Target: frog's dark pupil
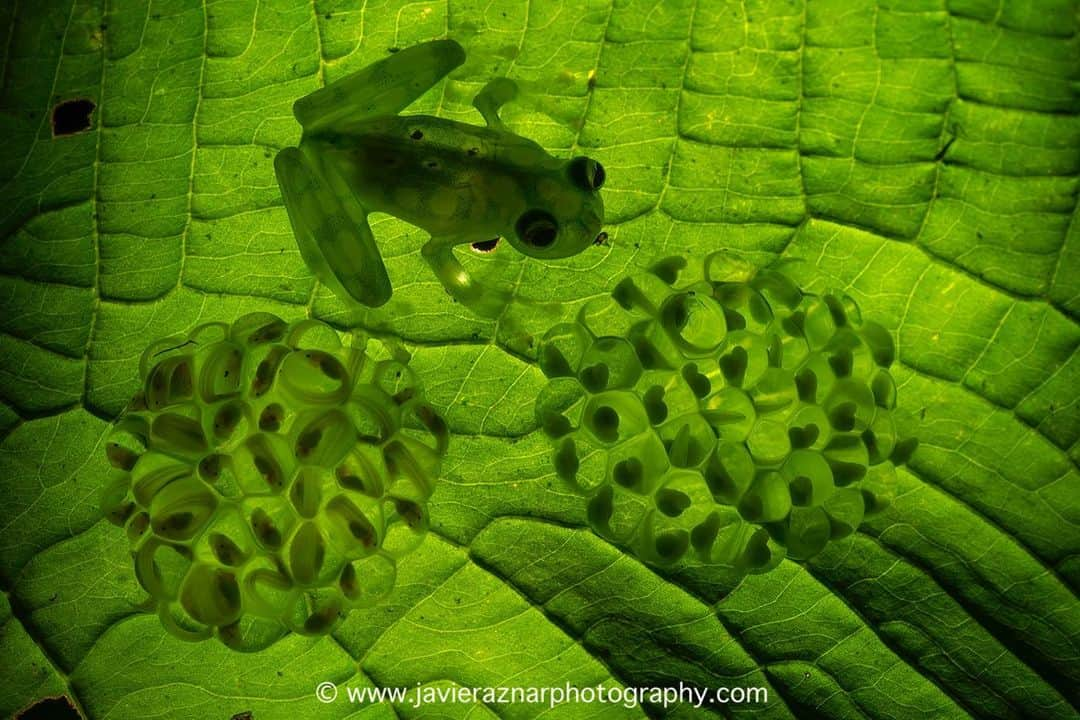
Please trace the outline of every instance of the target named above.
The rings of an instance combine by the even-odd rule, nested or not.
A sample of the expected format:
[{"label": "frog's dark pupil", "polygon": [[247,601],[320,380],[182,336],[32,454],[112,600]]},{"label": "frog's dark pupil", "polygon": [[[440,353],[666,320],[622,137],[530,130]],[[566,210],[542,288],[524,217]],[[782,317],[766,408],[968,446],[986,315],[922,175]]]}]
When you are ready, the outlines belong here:
[{"label": "frog's dark pupil", "polygon": [[416,130],[411,133],[410,137],[415,140],[420,140],[423,138],[423,134],[421,130]]},{"label": "frog's dark pupil", "polygon": [[538,225],[530,229],[529,234],[529,241],[534,245],[538,247],[545,247],[549,245],[554,241],[556,234],[556,229],[549,225]]},{"label": "frog's dark pupil", "polygon": [[598,161],[595,165],[595,170],[592,184],[594,189],[600,189],[604,184],[606,177],[605,171],[602,165]]},{"label": "frog's dark pupil", "polygon": [[516,226],[518,236],[525,242],[534,247],[547,247],[555,241],[558,233],[558,225],[554,218],[547,211],[536,209],[525,212],[519,219]]},{"label": "frog's dark pupil", "polygon": [[572,182],[583,190],[595,190],[601,187],[605,178],[604,168],[598,162],[586,157],[579,157],[572,160],[569,166],[569,175]]}]

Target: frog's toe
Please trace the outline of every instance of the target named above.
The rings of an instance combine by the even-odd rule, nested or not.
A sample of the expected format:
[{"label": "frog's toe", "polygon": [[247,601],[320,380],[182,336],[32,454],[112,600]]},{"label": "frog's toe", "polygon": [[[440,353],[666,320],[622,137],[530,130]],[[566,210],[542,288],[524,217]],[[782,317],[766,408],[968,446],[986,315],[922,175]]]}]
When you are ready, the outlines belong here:
[{"label": "frog's toe", "polygon": [[451,244],[446,239],[433,238],[422,247],[421,253],[444,287],[454,300],[461,303],[482,317],[496,319],[502,315],[506,307],[512,300],[510,293],[480,284],[468,273],[454,254]]},{"label": "frog's toe", "polygon": [[[339,198],[298,148],[285,148],[275,158],[275,171],[294,233],[302,256],[314,275],[344,301],[352,301],[371,307],[382,305],[389,300],[392,290],[389,279],[366,218],[366,213],[352,197]],[[352,203],[347,209],[342,203]]]}]

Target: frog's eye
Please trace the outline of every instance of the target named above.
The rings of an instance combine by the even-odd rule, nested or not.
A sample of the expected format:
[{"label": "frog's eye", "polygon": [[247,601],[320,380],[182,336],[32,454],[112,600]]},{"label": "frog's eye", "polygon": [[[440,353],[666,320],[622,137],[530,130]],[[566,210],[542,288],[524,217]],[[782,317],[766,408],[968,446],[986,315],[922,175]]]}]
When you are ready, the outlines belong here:
[{"label": "frog's eye", "polygon": [[543,210],[534,209],[526,212],[517,220],[516,229],[519,238],[525,243],[531,246],[541,248],[550,246],[556,239],[558,232],[558,224],[551,214]]},{"label": "frog's eye", "polygon": [[580,188],[587,191],[598,190],[603,186],[606,176],[605,170],[599,162],[587,157],[579,157],[573,159],[569,164],[569,176],[573,183]]}]

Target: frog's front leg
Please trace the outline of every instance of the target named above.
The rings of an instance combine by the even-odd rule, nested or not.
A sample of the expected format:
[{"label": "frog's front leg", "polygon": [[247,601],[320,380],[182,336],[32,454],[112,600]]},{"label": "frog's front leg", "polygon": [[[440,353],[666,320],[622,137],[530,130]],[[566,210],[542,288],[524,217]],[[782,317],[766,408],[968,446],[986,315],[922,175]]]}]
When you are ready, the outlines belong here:
[{"label": "frog's front leg", "polygon": [[512,80],[504,77],[494,79],[487,83],[474,98],[473,105],[480,113],[489,127],[502,130],[504,126],[498,113],[502,106],[516,98],[518,91],[517,84]]},{"label": "frog's front leg", "polygon": [[366,306],[374,307],[384,304],[391,296],[392,288],[383,262],[367,220],[367,213],[341,179],[308,154],[297,148],[284,148],[275,158],[274,166],[289,218],[303,258],[319,280],[329,287],[340,299],[350,298]]},{"label": "frog's front leg", "polygon": [[449,294],[458,301],[480,316],[488,318],[498,318],[512,299],[511,293],[482,285],[474,280],[454,254],[453,247],[457,244],[465,244],[469,241],[453,238],[433,237],[422,247],[422,255]]}]

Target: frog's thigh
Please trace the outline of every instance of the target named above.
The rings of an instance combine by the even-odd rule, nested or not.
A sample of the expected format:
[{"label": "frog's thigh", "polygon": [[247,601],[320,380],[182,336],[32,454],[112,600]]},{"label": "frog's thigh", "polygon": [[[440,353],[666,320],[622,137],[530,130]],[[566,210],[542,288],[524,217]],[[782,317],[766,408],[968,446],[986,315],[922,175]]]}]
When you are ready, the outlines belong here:
[{"label": "frog's thigh", "polygon": [[344,127],[355,121],[370,117],[397,114],[409,105],[465,60],[464,49],[455,41],[447,39],[427,42],[406,48],[296,101],[293,107],[294,116],[306,130]]},{"label": "frog's thigh", "polygon": [[[286,207],[302,256],[318,279],[333,290],[344,301],[351,300],[373,307],[384,304],[390,297],[392,289],[385,268],[366,218],[366,213],[352,196],[339,197],[298,148],[285,148],[275,157],[275,169]],[[342,203],[352,203],[347,209]]]},{"label": "frog's thigh", "polygon": [[457,300],[477,314],[484,317],[493,318],[500,316],[511,299],[509,294],[479,284],[473,279],[454,255],[450,239],[433,237],[422,247],[422,255],[433,270],[446,290]]},{"label": "frog's thigh", "polygon": [[502,128],[502,123],[498,113],[502,106],[516,98],[518,90],[516,83],[508,78],[503,77],[490,80],[474,98],[473,105],[481,114],[489,127]]}]

